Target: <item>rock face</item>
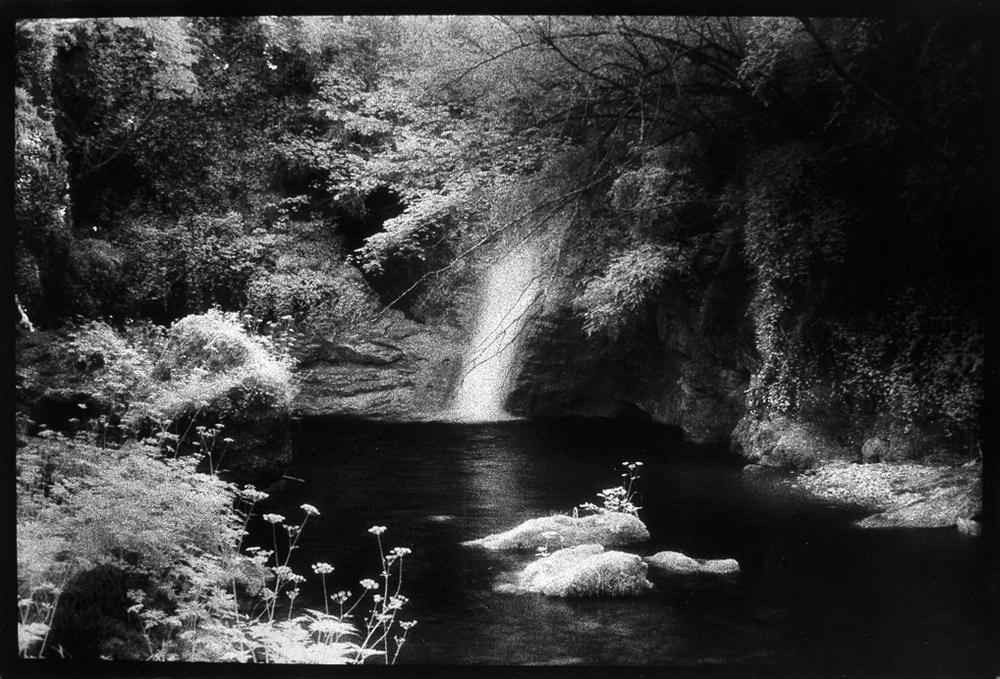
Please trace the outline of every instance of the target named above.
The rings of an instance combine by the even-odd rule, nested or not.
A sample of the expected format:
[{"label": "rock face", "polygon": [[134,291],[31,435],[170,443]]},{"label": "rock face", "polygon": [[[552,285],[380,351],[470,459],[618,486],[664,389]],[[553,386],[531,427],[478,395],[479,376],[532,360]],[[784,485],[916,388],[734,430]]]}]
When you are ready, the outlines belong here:
[{"label": "rock face", "polygon": [[561,597],[629,596],[641,594],[651,589],[652,585],[646,578],[647,566],[637,555],[616,551],[605,551],[602,546],[595,544],[585,544],[559,550],[528,565],[520,575],[518,586],[521,590]]},{"label": "rock face", "polygon": [[549,309],[536,324],[525,345],[522,367],[507,406],[515,413],[526,415],[573,415],[614,417],[633,416],[681,427],[686,439],[697,442],[728,443],[732,432],[743,413],[744,393],[750,376],[741,347],[739,329],[746,323],[736,320],[718,333],[694,304],[685,302],[681,295],[664,294],[653,319],[616,342],[599,336],[587,337],[582,320],[568,303]]},{"label": "rock face", "polygon": [[739,563],[734,559],[721,559],[717,560],[695,559],[678,552],[665,551],[646,558],[646,562],[652,568],[663,573],[676,574],[685,574],[704,573],[720,575],[732,575],[740,572]]},{"label": "rock face", "polygon": [[609,546],[630,544],[649,540],[649,533],[642,521],[630,514],[620,513],[603,513],[576,518],[564,515],[557,515],[532,519],[509,531],[464,543],[473,546],[479,546],[494,550],[535,550],[539,548],[557,549],[587,544]]},{"label": "rock face", "polygon": [[455,327],[423,325],[407,319],[399,311],[389,311],[376,321],[348,331],[318,335],[298,349],[300,390],[291,408],[299,416],[332,415],[384,420],[419,419],[430,416],[446,408],[450,389],[459,370],[462,345],[460,331]]}]

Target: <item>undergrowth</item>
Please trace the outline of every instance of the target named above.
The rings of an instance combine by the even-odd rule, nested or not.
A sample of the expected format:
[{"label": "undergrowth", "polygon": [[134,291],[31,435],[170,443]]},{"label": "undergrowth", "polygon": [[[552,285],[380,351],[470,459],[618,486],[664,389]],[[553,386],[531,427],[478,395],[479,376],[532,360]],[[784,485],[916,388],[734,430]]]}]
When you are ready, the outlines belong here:
[{"label": "undergrowth", "polygon": [[[169,431],[176,417],[211,407],[224,412],[257,412],[286,407],[294,392],[287,349],[279,339],[251,335],[237,315],[213,311],[178,321],[169,331],[138,323],[118,331],[96,321],[81,328],[73,341],[79,369],[89,374],[95,391],[114,408],[91,427],[65,434],[43,428],[37,436],[25,436],[16,452],[17,486],[18,643],[22,658],[73,657],[73,636],[106,634],[98,640],[101,657],[153,660],[319,663],[394,662],[413,623],[396,619],[406,602],[400,587],[405,548],[384,549],[381,537],[385,527],[373,527],[381,569],[378,580],[362,580],[358,592],[326,592],[330,564],[312,564],[312,585],[324,589],[324,610],[297,608],[296,601],[308,578],[292,570],[291,556],[315,507],[303,504],[301,521],[287,522],[281,515],[254,512],[267,493],[221,481],[214,463],[200,473],[199,461],[230,442],[223,424],[190,426],[183,432]],[[243,545],[251,520],[269,522],[276,537],[272,549]],[[103,603],[121,601],[110,614],[125,626],[104,626],[92,615]],[[86,582],[109,582],[98,573],[120,573],[121,592],[88,588]],[[126,434],[115,441],[107,435],[113,415]],[[201,455],[178,455],[184,437]],[[277,540],[278,531],[287,535],[287,543]],[[27,432],[23,416],[19,418],[20,431]]]}]

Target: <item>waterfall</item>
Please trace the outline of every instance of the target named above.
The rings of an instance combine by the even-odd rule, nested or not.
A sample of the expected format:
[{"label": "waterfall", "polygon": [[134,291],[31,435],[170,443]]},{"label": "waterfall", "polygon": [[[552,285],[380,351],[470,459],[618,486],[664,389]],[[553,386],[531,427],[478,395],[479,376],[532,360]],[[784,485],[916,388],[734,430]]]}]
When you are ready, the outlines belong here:
[{"label": "waterfall", "polygon": [[464,421],[495,421],[513,418],[503,408],[512,387],[520,345],[520,338],[532,305],[540,293],[538,254],[532,246],[522,244],[490,267],[485,274],[480,292],[480,307],[471,341],[463,359],[462,377],[453,401],[451,417]]}]

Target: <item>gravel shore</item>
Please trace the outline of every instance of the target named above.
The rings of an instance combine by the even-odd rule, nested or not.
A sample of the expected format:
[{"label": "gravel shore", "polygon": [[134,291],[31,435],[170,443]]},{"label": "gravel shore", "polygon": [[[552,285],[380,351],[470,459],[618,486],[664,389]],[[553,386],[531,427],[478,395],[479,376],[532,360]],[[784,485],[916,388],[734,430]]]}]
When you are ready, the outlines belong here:
[{"label": "gravel shore", "polygon": [[800,475],[793,484],[823,499],[859,505],[871,509],[872,515],[858,522],[860,527],[932,527],[957,525],[964,530],[974,533],[977,527],[969,523],[981,509],[981,462],[976,461],[960,466],[934,466],[915,464],[872,463],[866,464],[835,462]]}]

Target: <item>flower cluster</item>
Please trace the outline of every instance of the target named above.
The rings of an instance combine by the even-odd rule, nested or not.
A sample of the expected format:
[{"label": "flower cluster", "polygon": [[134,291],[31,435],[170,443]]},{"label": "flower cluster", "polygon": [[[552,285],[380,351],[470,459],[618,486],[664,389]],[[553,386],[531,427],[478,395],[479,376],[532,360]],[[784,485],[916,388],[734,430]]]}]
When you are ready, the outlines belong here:
[{"label": "flower cluster", "polygon": [[627,471],[621,475],[624,480],[621,485],[601,491],[597,494],[602,500],[602,506],[589,502],[580,505],[580,509],[597,513],[625,513],[636,515],[641,507],[634,504],[635,493],[633,486],[635,480],[639,478],[638,469],[643,463],[638,461],[633,463],[627,462],[621,463],[626,467]]}]

